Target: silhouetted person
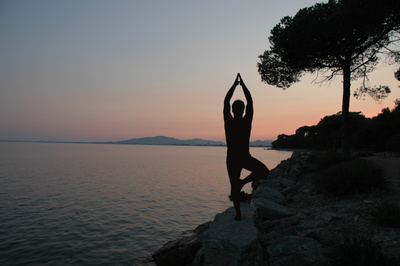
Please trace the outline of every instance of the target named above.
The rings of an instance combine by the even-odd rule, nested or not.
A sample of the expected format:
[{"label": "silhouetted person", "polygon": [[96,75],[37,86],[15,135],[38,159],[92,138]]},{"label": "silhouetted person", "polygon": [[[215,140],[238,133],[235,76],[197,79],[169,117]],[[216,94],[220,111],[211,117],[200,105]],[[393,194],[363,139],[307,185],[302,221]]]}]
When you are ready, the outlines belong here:
[{"label": "silhouetted person", "polygon": [[[234,83],[225,97],[223,114],[224,114],[225,133],[227,145],[227,168],[231,185],[231,196],[236,212],[235,220],[241,220],[240,201],[240,192],[244,185],[250,182],[255,181],[267,176],[269,173],[269,169],[261,162],[251,156],[249,150],[249,142],[253,116],[253,103],[251,95],[244,83],[239,73]],[[241,85],[247,102],[246,109],[244,102],[240,100],[236,100],[232,105],[233,116],[232,117],[230,101],[234,93],[235,89],[239,84]],[[243,168],[252,172],[249,176],[242,180],[240,178],[241,172]],[[243,116],[245,108],[246,110],[245,116]]]}]

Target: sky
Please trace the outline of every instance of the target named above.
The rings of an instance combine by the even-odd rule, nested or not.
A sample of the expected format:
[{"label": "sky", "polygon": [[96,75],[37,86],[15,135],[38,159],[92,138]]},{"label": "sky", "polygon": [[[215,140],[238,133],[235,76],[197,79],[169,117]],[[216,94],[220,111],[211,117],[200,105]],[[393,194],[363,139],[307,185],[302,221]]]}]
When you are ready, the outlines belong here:
[{"label": "sky", "polygon": [[[162,135],[182,139],[198,138],[224,141],[224,134],[222,110],[225,95],[239,72],[252,95],[254,103],[254,116],[251,140],[276,139],[279,134],[293,134],[297,128],[306,125],[316,125],[323,116],[334,114],[341,110],[342,96],[341,76],[328,83],[322,83],[312,75],[305,75],[300,82],[285,90],[263,83],[257,69],[258,56],[269,49],[268,37],[272,28],[285,16],[294,16],[299,9],[324,1],[302,0],[256,0],[252,1],[224,0],[185,1],[123,0],[68,0],[2,0],[0,7],[0,140],[102,141],[113,141]],[[384,107],[394,108],[394,99],[400,98],[400,84],[394,77],[394,72],[399,67],[383,62],[369,77],[371,85],[388,85],[392,91],[388,98],[379,103],[367,97],[363,100],[351,98],[350,111],[359,111],[368,117],[376,116]],[[241,87],[237,87],[233,98],[244,99]],[[361,80],[352,81],[352,89],[360,86]]]}]

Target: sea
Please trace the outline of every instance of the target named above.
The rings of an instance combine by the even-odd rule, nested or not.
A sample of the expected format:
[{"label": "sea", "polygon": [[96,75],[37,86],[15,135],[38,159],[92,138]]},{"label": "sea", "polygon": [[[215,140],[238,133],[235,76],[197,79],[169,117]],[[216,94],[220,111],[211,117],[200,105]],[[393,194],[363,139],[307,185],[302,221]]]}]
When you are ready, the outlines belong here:
[{"label": "sea", "polygon": [[[226,147],[124,145],[102,144],[0,142],[0,265],[142,265],[142,258],[148,256],[167,242],[189,233],[200,224],[213,220],[215,215],[232,206],[229,200],[230,188],[226,167]],[[272,169],[281,161],[291,156],[291,151],[268,150],[263,148],[251,148],[251,154]],[[251,193],[250,183],[244,187],[245,192]],[[245,169],[241,175],[247,174]]]}]

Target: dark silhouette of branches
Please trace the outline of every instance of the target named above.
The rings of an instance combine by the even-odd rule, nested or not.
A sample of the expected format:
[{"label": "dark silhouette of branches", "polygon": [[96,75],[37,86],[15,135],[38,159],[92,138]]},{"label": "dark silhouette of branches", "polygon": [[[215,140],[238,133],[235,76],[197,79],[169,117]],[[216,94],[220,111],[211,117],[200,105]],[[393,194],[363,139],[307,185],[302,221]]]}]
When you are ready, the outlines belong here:
[{"label": "dark silhouette of branches", "polygon": [[[342,128],[342,148],[345,153],[350,153],[349,138],[349,113],[351,81],[360,78],[367,80],[368,74],[374,70],[380,58],[381,53],[400,61],[399,51],[394,47],[399,43],[400,19],[400,1],[396,0],[331,0],[326,3],[319,3],[307,8],[300,9],[294,17],[285,16],[271,31],[270,40],[270,49],[259,56],[258,70],[263,81],[269,84],[285,89],[295,82],[299,82],[301,77],[306,73],[318,73],[323,70],[331,71],[330,75],[325,76],[325,80],[331,80],[334,76],[341,75],[343,79]],[[378,99],[384,97],[391,91],[387,86],[368,88],[363,81],[363,89],[358,91],[357,96],[366,93]],[[397,71],[396,78],[400,75]]]}]

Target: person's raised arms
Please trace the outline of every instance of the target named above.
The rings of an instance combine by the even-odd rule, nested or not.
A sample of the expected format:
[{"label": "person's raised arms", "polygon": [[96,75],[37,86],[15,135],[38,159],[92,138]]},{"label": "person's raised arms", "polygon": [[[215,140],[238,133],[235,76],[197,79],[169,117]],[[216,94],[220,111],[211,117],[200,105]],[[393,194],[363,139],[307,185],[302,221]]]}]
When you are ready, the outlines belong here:
[{"label": "person's raised arms", "polygon": [[230,101],[234,93],[235,89],[239,84],[239,80],[240,74],[237,74],[236,78],[233,85],[232,86],[228,91],[224,100],[224,117],[231,116],[231,110]]},{"label": "person's raised arms", "polygon": [[249,116],[251,119],[253,116],[254,111],[253,108],[253,101],[250,92],[246,86],[241,76],[238,74],[239,79],[240,77],[240,85],[241,85],[247,102],[246,107],[246,116]]}]

